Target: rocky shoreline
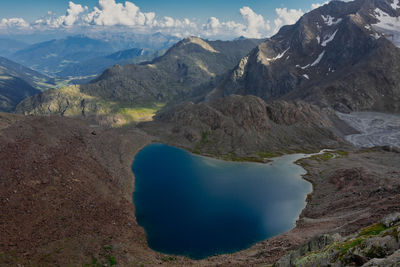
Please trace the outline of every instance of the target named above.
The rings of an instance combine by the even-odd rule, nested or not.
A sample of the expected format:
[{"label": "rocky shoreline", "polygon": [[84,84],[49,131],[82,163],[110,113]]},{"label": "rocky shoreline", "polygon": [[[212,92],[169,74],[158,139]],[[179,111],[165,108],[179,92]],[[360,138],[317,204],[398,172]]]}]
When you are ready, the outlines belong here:
[{"label": "rocky shoreline", "polygon": [[98,263],[110,265],[115,262],[121,266],[151,266],[157,264],[173,266],[258,266],[273,263],[290,250],[320,234],[331,233],[350,234],[377,221],[388,214],[399,210],[400,196],[400,154],[380,149],[350,150],[337,156],[321,155],[301,160],[301,165],[309,172],[304,178],[313,184],[314,190],[294,229],[286,233],[256,244],[249,249],[232,254],[215,256],[199,261],[154,252],[148,247],[143,229],[137,225],[132,198],[134,178],[131,169],[131,163],[136,153],[146,145],[159,140],[134,127],[111,129],[89,126],[86,121],[56,117],[35,117],[6,114],[1,113],[0,118],[0,169],[5,170],[0,179],[1,200],[0,213],[0,229],[3,233],[0,238],[0,265],[78,265]]}]

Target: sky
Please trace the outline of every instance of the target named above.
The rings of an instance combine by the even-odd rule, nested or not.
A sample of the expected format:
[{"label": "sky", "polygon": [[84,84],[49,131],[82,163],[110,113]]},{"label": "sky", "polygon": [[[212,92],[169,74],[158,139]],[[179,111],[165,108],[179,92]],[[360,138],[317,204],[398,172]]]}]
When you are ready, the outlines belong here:
[{"label": "sky", "polygon": [[277,31],[281,26],[294,23],[306,12],[323,4],[325,0],[204,0],[200,1],[182,0],[133,0],[127,1],[111,0],[1,0],[0,7],[0,33],[7,33],[45,31],[45,30],[79,32],[83,28],[96,30],[100,29],[105,30],[117,27],[133,32],[161,32],[181,37],[192,35],[204,37],[227,39],[241,36],[259,38],[268,37]]}]

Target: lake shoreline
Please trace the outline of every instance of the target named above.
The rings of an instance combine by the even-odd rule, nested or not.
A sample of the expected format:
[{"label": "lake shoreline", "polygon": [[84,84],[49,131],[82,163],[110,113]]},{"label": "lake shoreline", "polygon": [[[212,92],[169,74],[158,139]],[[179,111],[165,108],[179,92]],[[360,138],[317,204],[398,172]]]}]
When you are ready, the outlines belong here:
[{"label": "lake shoreline", "polygon": [[[191,196],[196,195],[199,191],[204,207],[199,209],[213,210],[222,196],[223,198],[228,197],[227,193],[235,196],[234,201],[240,201],[236,205],[232,203],[219,210],[216,214],[230,214],[238,219],[245,215],[244,211],[237,208],[235,212],[230,211],[234,206],[238,207],[246,203],[254,203],[246,209],[256,209],[258,216],[263,215],[259,219],[253,218],[252,221],[268,226],[268,235],[261,237],[256,237],[257,241],[246,242],[246,233],[250,233],[253,227],[243,226],[246,230],[240,230],[232,231],[244,236],[239,238],[242,247],[230,248],[222,243],[215,248],[218,254],[234,253],[246,249],[259,242],[286,232],[295,227],[295,223],[298,219],[301,212],[307,204],[306,199],[312,192],[312,184],[302,178],[306,171],[297,161],[303,158],[324,154],[326,150],[311,154],[291,154],[270,159],[268,163],[228,161],[223,159],[194,154],[184,149],[159,143],[153,143],[140,151],[136,156],[132,165],[132,170],[136,178],[135,184],[134,201],[140,225],[144,227],[148,241],[155,250],[161,252],[169,251],[171,255],[175,254],[174,247],[178,249],[179,243],[173,243],[159,247],[158,243],[164,238],[171,240],[191,236],[190,241],[202,229],[201,225],[194,227],[198,229],[196,233],[190,232],[183,235],[179,232],[168,238],[164,237],[164,232],[170,235],[181,221],[176,221],[170,225],[168,217],[179,217],[181,213],[186,215],[183,221],[196,217],[198,213],[188,214],[189,210],[197,210],[191,208],[187,211],[180,210],[182,200],[178,203],[167,204],[170,198],[165,196],[172,194],[174,199],[181,194],[182,186],[189,190]],[[208,258],[197,254],[202,252],[195,252],[198,244],[192,246],[193,252],[177,253],[195,260]],[[209,190],[201,191],[198,186],[194,187],[190,186],[191,183],[204,184],[207,188],[212,187],[213,194],[209,195]],[[276,212],[270,213],[282,204],[286,206],[279,211],[286,210],[279,217]],[[181,195],[185,198],[185,206],[193,201],[191,197]],[[162,207],[159,213],[151,210],[159,210],[158,205],[145,203],[159,202]],[[205,252],[215,246],[214,242],[204,247]],[[224,230],[221,229],[211,236],[223,235]],[[164,210],[169,209],[164,205],[171,206],[171,210],[163,216]],[[180,189],[176,189],[168,184],[179,184]],[[252,189],[247,193],[254,182],[260,184]],[[185,179],[176,179],[185,171]],[[282,230],[273,233],[269,232],[277,227]],[[163,163],[154,169],[154,162]],[[210,223],[207,232],[216,226]],[[252,201],[252,199],[261,197],[265,200]],[[198,220],[196,219],[187,225],[195,225]],[[196,240],[203,240],[198,242],[204,242],[203,238],[199,236]],[[206,220],[210,222],[215,221],[212,217]],[[272,227],[275,221],[279,221],[278,225]],[[164,224],[154,223],[166,220]],[[158,232],[156,236],[152,235],[152,231]],[[162,231],[162,229],[169,226],[168,230]],[[183,239],[180,243],[188,243]],[[163,190],[158,192],[160,185]],[[224,218],[218,218],[219,223]],[[206,231],[201,236],[208,235]],[[161,197],[165,200],[156,200]],[[185,250],[190,248],[185,245]],[[220,184],[224,180],[222,188]],[[267,220],[266,214],[270,214]],[[292,203],[287,207],[288,202]],[[203,214],[202,219],[207,215]],[[210,200],[218,196],[215,200]],[[157,230],[153,229],[157,225]],[[146,200],[151,195],[150,199]]]},{"label": "lake shoreline", "polygon": [[[308,172],[301,177],[312,184],[312,191],[306,199],[306,205],[299,217],[294,228],[287,232],[257,243],[247,249],[230,254],[225,254],[211,257],[201,260],[194,260],[184,257],[171,255],[176,265],[188,266],[194,264],[201,266],[207,266],[217,264],[221,266],[245,266],[249,264],[248,258],[252,259],[250,264],[269,264],[274,262],[287,252],[310,240],[318,234],[331,233],[349,234],[378,220],[385,215],[390,213],[397,209],[396,200],[400,202],[400,196],[393,194],[386,199],[383,204],[375,213],[361,208],[368,202],[371,206],[376,207],[373,203],[379,200],[375,198],[369,199],[364,197],[361,202],[357,204],[358,194],[352,187],[352,194],[357,196],[345,199],[343,206],[350,205],[347,212],[340,211],[340,207],[327,208],[317,209],[317,202],[333,203],[343,199],[343,195],[337,193],[336,187],[332,182],[321,179],[320,172],[325,172],[332,177],[341,175],[341,171],[350,173],[359,168],[366,168],[365,174],[370,175],[375,165],[375,161],[379,161],[392,164],[400,159],[400,154],[385,151],[380,148],[364,150],[346,148],[344,151],[340,150],[343,155],[339,157],[309,157],[300,159],[295,162]],[[371,184],[367,182],[361,190],[366,190],[365,186],[371,191],[377,190],[381,185],[377,183]],[[358,215],[358,219],[354,220],[354,215]],[[342,165],[344,169],[337,167]],[[347,189],[344,194],[348,194]],[[331,213],[335,216],[327,215]],[[319,152],[316,156],[321,155]]]},{"label": "lake shoreline", "polygon": [[108,257],[115,257],[119,265],[126,266],[136,265],[203,266],[254,266],[272,263],[290,250],[320,234],[327,233],[352,233],[379,220],[383,216],[399,209],[400,197],[400,182],[398,178],[400,173],[400,154],[379,148],[363,150],[347,147],[348,156],[336,158],[325,157],[304,159],[301,163],[308,173],[303,177],[314,185],[314,190],[294,229],[286,233],[256,244],[248,249],[231,254],[226,254],[197,261],[155,252],[149,248],[143,228],[137,224],[132,197],[135,179],[131,170],[132,160],[141,147],[161,140],[157,137],[151,136],[133,126],[116,129],[92,128],[83,120],[55,117],[34,117],[0,113],[0,140],[2,169],[6,171],[1,178],[7,185],[0,188],[3,197],[0,207],[4,231],[0,238],[0,265],[79,265],[90,264],[95,257],[100,262],[107,263]]}]

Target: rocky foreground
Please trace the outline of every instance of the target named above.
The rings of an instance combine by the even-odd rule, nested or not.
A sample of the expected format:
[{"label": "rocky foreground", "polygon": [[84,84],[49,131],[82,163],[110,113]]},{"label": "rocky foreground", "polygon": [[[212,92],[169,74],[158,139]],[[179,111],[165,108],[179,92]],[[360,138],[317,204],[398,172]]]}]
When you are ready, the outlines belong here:
[{"label": "rocky foreground", "polygon": [[130,168],[133,158],[139,149],[157,139],[132,126],[118,129],[106,129],[88,125],[85,121],[56,117],[35,117],[6,114],[0,114],[0,202],[0,266],[32,265],[42,266],[99,264],[109,266],[116,264],[120,266],[188,265],[205,266],[254,266],[272,264],[290,250],[320,234],[337,233],[345,236],[380,220],[383,216],[399,210],[400,196],[400,154],[379,149],[361,151],[335,152],[302,160],[301,164],[310,172],[304,177],[314,184],[314,193],[308,197],[308,205],[302,213],[296,227],[289,232],[259,243],[246,250],[229,255],[220,255],[200,261],[157,253],[148,248],[144,231],[136,222],[132,193],[134,189],[134,178]]},{"label": "rocky foreground", "polygon": [[394,213],[384,217],[380,222],[362,229],[354,234],[343,238],[339,234],[331,235],[322,235],[317,237],[284,256],[273,265],[274,267],[287,266],[348,266],[379,267],[390,266],[399,266],[400,262],[400,213]]}]

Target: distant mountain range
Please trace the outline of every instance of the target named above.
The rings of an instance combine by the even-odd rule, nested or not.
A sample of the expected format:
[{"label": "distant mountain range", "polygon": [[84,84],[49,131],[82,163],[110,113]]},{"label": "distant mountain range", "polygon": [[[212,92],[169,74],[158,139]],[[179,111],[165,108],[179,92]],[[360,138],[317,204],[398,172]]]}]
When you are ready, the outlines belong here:
[{"label": "distant mountain range", "polygon": [[53,75],[63,70],[67,66],[81,62],[89,59],[107,55],[114,52],[113,48],[109,43],[99,40],[92,39],[81,36],[74,36],[64,39],[58,39],[32,45],[24,49],[17,52],[11,56],[11,59],[19,63],[41,72],[51,75]]},{"label": "distant mountain range", "polygon": [[53,76],[61,78],[72,77],[82,77],[101,74],[104,70],[116,64],[139,63],[145,61],[150,61],[178,41],[175,37],[167,36],[160,33],[149,35],[133,35],[138,38],[134,41],[132,35],[115,36],[108,34],[100,35],[95,38],[81,35],[74,36],[37,43],[29,45],[21,41],[6,38],[0,39],[0,55],[40,72]]}]

